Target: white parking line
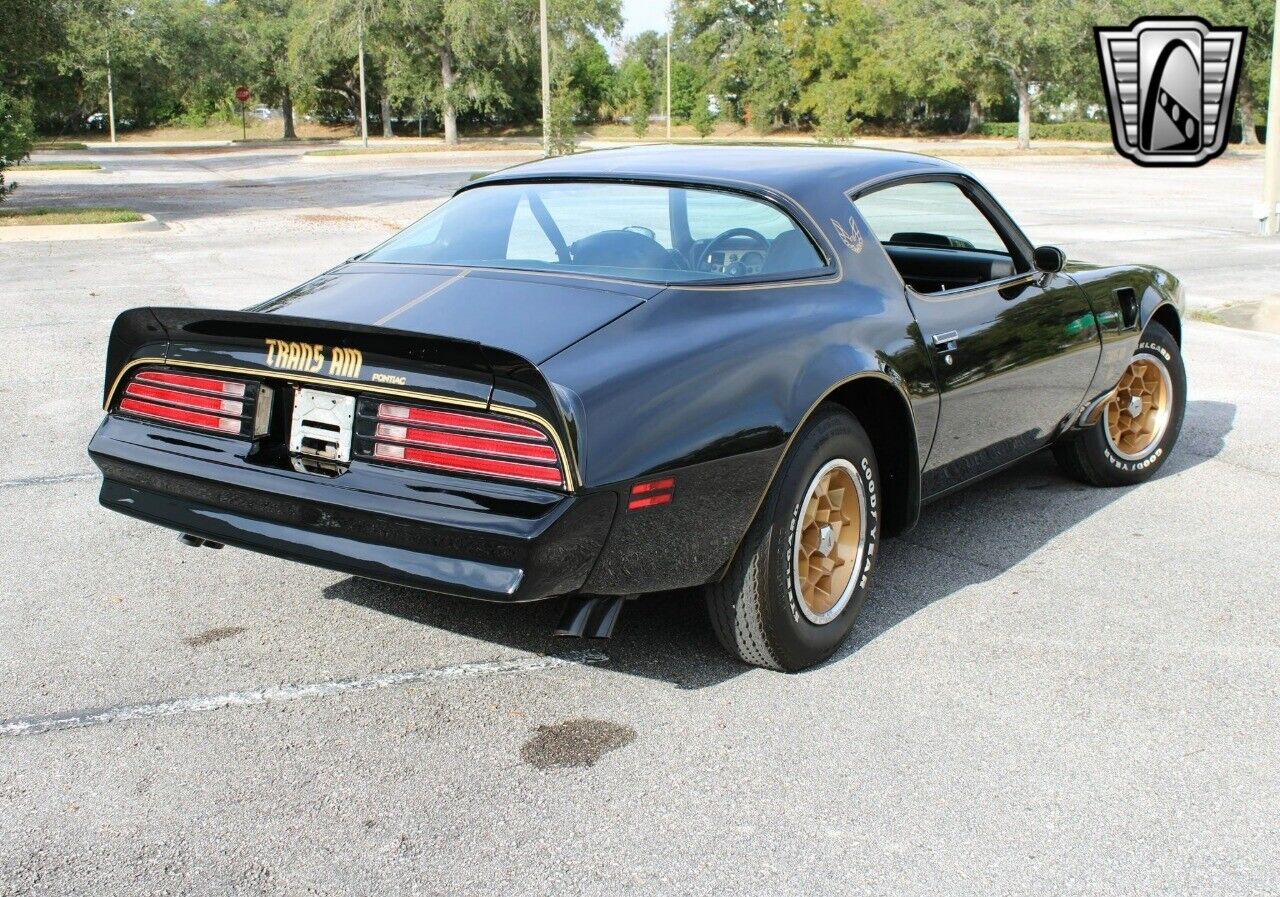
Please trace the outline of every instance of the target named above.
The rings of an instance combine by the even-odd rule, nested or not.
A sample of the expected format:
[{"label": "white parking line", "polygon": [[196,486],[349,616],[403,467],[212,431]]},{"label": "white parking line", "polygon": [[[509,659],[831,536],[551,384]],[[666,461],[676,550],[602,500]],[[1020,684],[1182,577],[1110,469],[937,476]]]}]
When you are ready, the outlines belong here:
[{"label": "white parking line", "polygon": [[589,649],[557,655],[458,664],[422,670],[232,692],[105,708],[72,711],[0,721],[0,737],[40,734],[117,722],[209,711],[233,707],[246,707],[398,686],[419,684],[445,679],[473,678],[532,672],[585,664],[600,664],[608,661],[608,656],[597,650]]}]

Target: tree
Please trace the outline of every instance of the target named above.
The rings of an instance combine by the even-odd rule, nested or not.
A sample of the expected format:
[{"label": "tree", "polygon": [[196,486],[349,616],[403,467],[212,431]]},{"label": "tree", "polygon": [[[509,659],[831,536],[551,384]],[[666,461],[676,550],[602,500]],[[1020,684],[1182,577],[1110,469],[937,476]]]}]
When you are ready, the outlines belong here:
[{"label": "tree", "polygon": [[571,61],[566,54],[561,54],[552,69],[552,83],[549,125],[549,154],[553,156],[572,154],[576,148],[575,116],[582,103],[580,93],[574,84]]},{"label": "tree", "polygon": [[703,82],[694,66],[683,60],[673,58],[672,67],[672,116],[677,121],[686,121],[690,120],[698,104],[706,105],[706,95]]},{"label": "tree", "polygon": [[268,103],[280,105],[283,121],[283,139],[296,139],[293,100],[299,74],[288,53],[290,36],[300,25],[300,12],[297,0],[227,0],[226,13],[241,49],[239,64],[246,75],[244,79],[261,99]]},{"label": "tree", "polygon": [[1259,119],[1264,120],[1266,106],[1269,100],[1268,93],[1274,30],[1277,24],[1274,20],[1275,6],[1271,0],[1206,0],[1197,11],[1214,24],[1246,26],[1248,31],[1238,89],[1238,108],[1242,129],[1242,143],[1257,144],[1256,126]]},{"label": "tree", "polygon": [[116,113],[140,126],[158,124],[192,109],[206,116],[225,98],[228,84],[235,77],[234,48],[230,33],[222,18],[222,7],[199,0],[77,0],[64,6],[63,25],[65,38],[54,55],[59,76],[76,84],[79,98],[73,114],[76,119],[105,107],[108,60],[116,90]]},{"label": "tree", "polygon": [[[448,145],[459,142],[458,116],[469,113],[490,113],[513,107],[527,90],[532,63],[537,59],[538,0],[316,0],[308,17],[311,23],[296,50],[303,56],[311,56],[330,65],[354,44],[354,29],[363,16],[372,64],[386,84],[388,100],[423,102],[423,85],[430,85],[430,103],[439,113]],[[586,36],[594,29],[613,34],[620,25],[620,0],[563,0],[553,5],[551,26],[555,47],[568,47],[572,38]]]},{"label": "tree", "polygon": [[701,103],[694,105],[689,121],[700,138],[705,138],[714,132],[716,124],[716,118],[710,111],[704,96]]},{"label": "tree", "polygon": [[585,39],[576,40],[566,49],[563,55],[567,62],[568,73],[578,100],[578,108],[581,115],[590,120],[598,120],[614,89],[616,71],[609,61],[607,51],[593,35]]},{"label": "tree", "polygon": [[16,183],[5,184],[4,171],[21,163],[29,154],[33,139],[29,108],[25,108],[26,104],[9,96],[0,89],[0,203],[17,187]]},{"label": "tree", "polygon": [[1069,4],[1054,0],[914,0],[912,14],[932,23],[935,29],[959,43],[968,57],[979,63],[997,68],[1007,74],[1013,84],[1018,103],[1018,147],[1029,148],[1033,98],[1037,90],[1060,76],[1081,59],[1092,59],[1091,11],[1090,4]]},{"label": "tree", "polygon": [[64,38],[61,29],[61,5],[55,1],[33,7],[19,0],[0,0],[0,88],[0,203],[18,186],[13,183],[6,184],[4,172],[27,158],[32,146],[34,135],[30,98],[32,94],[34,76],[50,66],[50,57]]},{"label": "tree", "polygon": [[781,24],[781,33],[791,50],[790,59],[793,76],[799,87],[798,111],[816,119],[819,135],[826,140],[846,140],[861,123],[859,116],[891,113],[906,95],[923,100],[931,95],[926,83],[911,84],[911,91],[904,91],[900,84],[907,76],[894,62],[918,57],[920,48],[904,54],[894,44],[908,42],[901,25],[887,10],[874,9],[867,0],[820,0],[811,4],[793,7]]},{"label": "tree", "polygon": [[780,23],[788,7],[786,0],[755,0],[751,2],[736,0],[676,0],[674,37],[683,54],[700,60],[707,75],[704,85],[722,100],[722,111],[727,105],[740,119],[751,118],[756,127],[765,130],[786,120],[789,106],[795,98],[797,85],[789,68],[789,50],[780,32]]},{"label": "tree", "polygon": [[614,105],[630,116],[633,131],[638,138],[644,137],[648,129],[650,116],[653,109],[654,91],[651,77],[648,69],[641,58],[632,58],[624,63],[619,70],[616,85],[617,94]]}]

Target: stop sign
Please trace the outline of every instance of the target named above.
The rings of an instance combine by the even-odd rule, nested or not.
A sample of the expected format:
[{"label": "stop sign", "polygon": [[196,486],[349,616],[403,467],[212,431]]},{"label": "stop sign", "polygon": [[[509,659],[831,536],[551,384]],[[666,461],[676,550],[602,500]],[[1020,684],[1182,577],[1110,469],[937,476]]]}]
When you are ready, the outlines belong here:
[{"label": "stop sign", "polygon": [[251,97],[251,92],[248,87],[243,85],[236,88],[235,93],[235,97],[239,102],[244,103]]}]

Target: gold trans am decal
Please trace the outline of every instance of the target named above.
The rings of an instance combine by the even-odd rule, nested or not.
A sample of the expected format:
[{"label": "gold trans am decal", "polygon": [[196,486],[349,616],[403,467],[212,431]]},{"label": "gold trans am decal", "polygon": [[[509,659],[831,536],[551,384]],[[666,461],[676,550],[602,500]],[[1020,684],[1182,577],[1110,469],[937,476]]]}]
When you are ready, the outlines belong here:
[{"label": "gold trans am decal", "polygon": [[266,365],[272,368],[310,373],[325,373],[331,376],[358,379],[363,363],[363,356],[359,350],[339,347],[326,348],[322,345],[272,339],[265,339],[266,349]]}]

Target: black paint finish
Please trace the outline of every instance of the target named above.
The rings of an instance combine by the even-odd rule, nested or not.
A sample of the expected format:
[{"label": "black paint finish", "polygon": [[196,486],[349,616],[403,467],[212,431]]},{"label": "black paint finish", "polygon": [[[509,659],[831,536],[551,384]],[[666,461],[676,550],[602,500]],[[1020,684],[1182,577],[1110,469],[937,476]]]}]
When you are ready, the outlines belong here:
[{"label": "black paint finish", "polygon": [[[1059,274],[1036,273],[1021,259],[1017,271],[993,284],[925,296],[910,291],[849,200],[861,190],[903,179],[938,178],[976,185],[960,167],[910,154],[827,148],[654,147],[582,154],[508,169],[462,188],[522,180],[597,179],[714,186],[759,195],[791,214],[830,261],[825,273],[804,280],[712,285],[646,284],[557,273],[351,262],[246,312],[140,309],[119,317],[107,355],[108,410],[118,399],[111,387],[130,360],[144,358],[246,371],[285,391],[298,377],[266,366],[264,339],[296,340],[360,349],[365,363],[357,378],[321,378],[327,390],[365,394],[374,375],[402,379],[402,390],[472,407],[520,409],[540,417],[563,441],[576,484],[569,492],[360,463],[331,479],[296,472],[261,446],[108,416],[89,449],[105,476],[101,500],[108,507],[203,537],[379,579],[491,600],[528,600],[574,591],[623,595],[715,581],[737,550],[793,437],[822,400],[894,411],[862,423],[874,437],[892,426],[897,458],[880,458],[882,470],[900,469],[883,496],[908,526],[920,501],[959,487],[1045,445],[1074,423],[1089,401],[1114,386],[1150,316],[1181,311],[1181,287],[1156,268],[1068,266]],[[661,475],[677,479],[673,502],[639,511],[625,510],[631,485]],[[1138,313],[1127,318],[1118,290],[1132,290]],[[1030,259],[1031,246],[1009,220],[1010,237]],[[934,336],[955,330],[954,348],[935,345]]]}]

